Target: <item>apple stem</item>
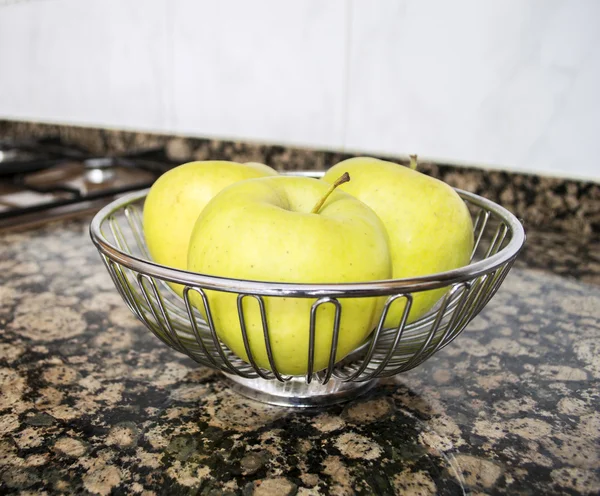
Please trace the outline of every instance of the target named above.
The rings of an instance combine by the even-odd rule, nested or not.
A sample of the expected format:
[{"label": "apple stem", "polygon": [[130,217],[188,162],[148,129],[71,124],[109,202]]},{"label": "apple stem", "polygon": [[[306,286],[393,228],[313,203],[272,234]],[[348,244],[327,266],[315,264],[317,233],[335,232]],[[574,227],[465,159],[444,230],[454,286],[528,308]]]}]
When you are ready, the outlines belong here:
[{"label": "apple stem", "polygon": [[409,155],[410,159],[410,162],[409,167],[413,170],[417,170],[417,155],[415,154],[411,155]]},{"label": "apple stem", "polygon": [[340,185],[350,181],[350,176],[348,172],[346,172],[334,182],[322,198],[318,202],[315,206],[310,212],[314,214],[317,214],[323,205],[334,190]]}]

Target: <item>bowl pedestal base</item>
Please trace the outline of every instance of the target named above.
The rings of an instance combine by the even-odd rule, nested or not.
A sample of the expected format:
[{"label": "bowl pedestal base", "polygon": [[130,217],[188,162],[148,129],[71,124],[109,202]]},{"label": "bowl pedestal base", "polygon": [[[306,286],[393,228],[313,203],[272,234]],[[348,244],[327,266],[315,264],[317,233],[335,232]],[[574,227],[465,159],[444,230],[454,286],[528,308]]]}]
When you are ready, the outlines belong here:
[{"label": "bowl pedestal base", "polygon": [[328,406],[348,401],[368,391],[376,385],[378,381],[374,380],[363,382],[345,382],[335,378],[331,378],[328,383],[324,385],[315,380],[308,385],[303,377],[293,378],[286,382],[281,382],[276,380],[252,379],[247,379],[231,374],[223,373],[232,389],[238,393],[251,399],[272,405],[311,408]]}]

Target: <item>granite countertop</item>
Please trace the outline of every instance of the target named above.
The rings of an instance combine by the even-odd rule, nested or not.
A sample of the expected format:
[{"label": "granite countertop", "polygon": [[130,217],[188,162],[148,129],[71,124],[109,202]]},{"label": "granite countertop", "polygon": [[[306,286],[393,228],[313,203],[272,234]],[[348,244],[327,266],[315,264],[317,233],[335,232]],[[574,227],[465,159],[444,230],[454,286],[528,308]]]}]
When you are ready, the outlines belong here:
[{"label": "granite countertop", "polygon": [[496,296],[457,340],[417,369],[385,381],[357,401],[320,410],[302,411],[264,405],[236,395],[218,375],[165,347],[133,317],[116,291],[88,235],[89,218],[54,223],[34,230],[0,234],[0,493],[153,494],[414,494],[592,494],[600,492],[600,259],[599,239],[531,230],[527,247]]},{"label": "granite countertop", "polygon": [[[354,402],[318,410],[302,411],[259,404],[233,393],[221,376],[164,346],[134,317],[122,301],[88,236],[89,217],[58,222],[20,232],[0,233],[0,494],[157,494],[242,495],[449,494],[600,494],[600,184],[423,163],[422,170],[454,185],[498,201],[525,221],[528,238],[525,248],[497,295],[456,340],[416,369],[383,382]],[[267,163],[279,169],[325,168],[346,157],[337,153],[76,127],[0,121],[0,135],[20,137],[55,135],[101,154],[165,145],[171,158],[181,160],[214,158]]]}]

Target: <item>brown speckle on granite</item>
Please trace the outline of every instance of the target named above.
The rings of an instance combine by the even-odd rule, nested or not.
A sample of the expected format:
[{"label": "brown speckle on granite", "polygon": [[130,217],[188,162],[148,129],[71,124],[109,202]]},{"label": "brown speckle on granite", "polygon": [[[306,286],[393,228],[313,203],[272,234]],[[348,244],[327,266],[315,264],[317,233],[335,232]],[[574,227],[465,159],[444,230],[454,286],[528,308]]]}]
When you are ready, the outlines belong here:
[{"label": "brown speckle on granite", "polygon": [[593,494],[588,490],[592,487],[594,492],[600,488],[600,476],[597,471],[579,469],[575,468],[563,468],[561,469],[556,469],[551,472],[551,477],[555,484],[554,489],[558,492],[569,490],[584,494],[587,493]]},{"label": "brown speckle on granite", "polygon": [[265,452],[251,452],[246,455],[240,460],[240,464],[242,469],[242,474],[247,476],[255,473],[259,470],[264,467],[268,460],[268,454]]},{"label": "brown speckle on granite", "polygon": [[137,427],[134,422],[129,421],[125,422],[122,422],[112,427],[108,433],[106,441],[108,445],[112,445],[122,449],[128,449],[136,446],[140,435],[139,429]]},{"label": "brown speckle on granite", "polygon": [[245,489],[244,493],[253,495],[254,496],[294,496],[297,492],[297,486],[289,480],[283,477],[278,477],[276,478],[267,479],[251,483],[249,487]]},{"label": "brown speckle on granite", "polygon": [[410,470],[404,470],[396,475],[394,478],[393,485],[396,494],[415,496],[433,496],[437,494],[437,488],[434,482],[426,472],[420,471],[414,472]]},{"label": "brown speckle on granite", "polygon": [[319,431],[323,433],[328,433],[332,432],[337,431],[344,428],[346,424],[343,418],[336,416],[332,416],[328,413],[324,413],[319,415],[312,419],[312,425]]},{"label": "brown speckle on granite", "polygon": [[80,457],[85,454],[87,450],[86,443],[78,439],[70,437],[62,437],[58,438],[54,444],[54,450],[61,454],[68,456],[75,457]]},{"label": "brown speckle on granite", "polygon": [[478,489],[489,489],[493,487],[503,471],[501,466],[493,462],[469,455],[463,454],[458,454],[455,459],[462,472],[466,484],[469,488]]},{"label": "brown speckle on granite", "polygon": [[121,471],[117,467],[110,465],[101,465],[89,469],[83,478],[83,485],[86,490],[93,494],[106,495],[110,494],[113,488],[120,484],[122,477]]},{"label": "brown speckle on granite", "polygon": [[392,400],[386,397],[379,398],[376,398],[364,400],[358,400],[349,404],[341,415],[349,422],[360,424],[375,422],[384,420],[393,414],[395,410],[395,406]]},{"label": "brown speckle on granite", "polygon": [[378,444],[363,436],[352,432],[346,432],[337,438],[334,444],[337,449],[346,457],[351,459],[372,460],[379,458],[382,454],[382,449]]}]

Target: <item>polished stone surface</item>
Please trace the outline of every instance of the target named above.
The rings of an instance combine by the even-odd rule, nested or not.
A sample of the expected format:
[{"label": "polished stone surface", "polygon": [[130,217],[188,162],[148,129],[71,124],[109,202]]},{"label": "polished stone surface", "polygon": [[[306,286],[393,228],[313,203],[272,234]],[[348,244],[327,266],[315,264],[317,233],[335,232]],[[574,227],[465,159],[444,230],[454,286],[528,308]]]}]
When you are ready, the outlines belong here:
[{"label": "polished stone surface", "polygon": [[54,223],[37,229],[0,235],[0,492],[98,494],[464,494],[594,494],[600,492],[600,358],[600,301],[598,239],[529,231],[529,244],[496,296],[457,340],[415,370],[382,382],[375,390],[348,404],[315,411],[299,411],[256,403],[234,394],[220,376],[165,347],[136,320],[120,299],[88,236],[89,218]]},{"label": "polished stone surface", "polygon": [[[422,164],[421,169],[454,185],[500,202],[523,219],[529,240],[499,292],[459,338],[415,370],[381,382],[375,389],[353,402],[319,410],[303,411],[263,405],[234,394],[222,377],[164,346],[133,316],[122,301],[88,236],[89,217],[54,223],[28,230],[0,233],[0,493],[40,494],[266,494],[270,495],[369,494],[596,494],[600,492],[600,234],[600,184],[476,170],[441,164]],[[336,153],[65,126],[0,122],[0,136],[57,136],[103,154],[164,145],[173,160],[216,159],[264,162],[281,170],[324,169],[347,156]]]}]

